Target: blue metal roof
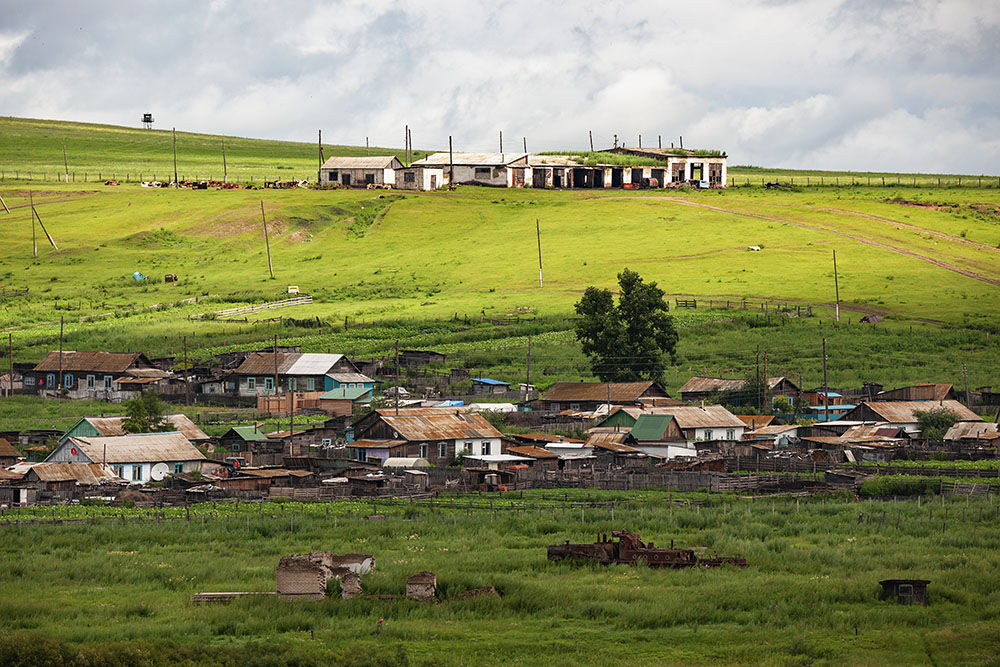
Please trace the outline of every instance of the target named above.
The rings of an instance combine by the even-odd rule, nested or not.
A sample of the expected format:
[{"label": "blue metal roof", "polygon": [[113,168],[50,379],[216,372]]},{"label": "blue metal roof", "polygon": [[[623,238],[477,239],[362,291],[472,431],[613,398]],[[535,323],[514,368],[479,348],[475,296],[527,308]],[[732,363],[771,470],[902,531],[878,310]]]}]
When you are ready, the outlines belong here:
[{"label": "blue metal roof", "polygon": [[510,383],[505,382],[488,378],[471,378],[472,381],[483,384],[499,386],[509,386]]},{"label": "blue metal roof", "polygon": [[464,401],[458,400],[449,400],[435,405],[434,407],[459,407],[464,405]]},{"label": "blue metal roof", "polygon": [[[839,404],[837,405],[830,405],[829,408],[830,411],[845,411],[853,409],[858,406],[851,404]],[[811,405],[807,407],[811,410],[818,411],[825,411],[825,405]]]}]

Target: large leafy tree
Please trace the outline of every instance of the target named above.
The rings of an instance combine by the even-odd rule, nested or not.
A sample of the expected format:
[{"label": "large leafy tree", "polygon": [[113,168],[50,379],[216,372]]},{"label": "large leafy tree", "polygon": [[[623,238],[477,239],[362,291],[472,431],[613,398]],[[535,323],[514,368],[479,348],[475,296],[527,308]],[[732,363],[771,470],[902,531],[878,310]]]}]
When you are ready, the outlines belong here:
[{"label": "large leafy tree", "polygon": [[172,425],[164,420],[164,403],[154,391],[148,391],[124,403],[126,416],[122,423],[123,430],[128,433],[144,433],[168,431],[173,429]]},{"label": "large leafy tree", "polygon": [[662,291],[655,282],[645,283],[639,274],[626,268],[618,275],[619,295],[617,305],[610,290],[589,287],[574,308],[581,317],[576,326],[576,334],[584,352],[590,359],[592,371],[602,382],[621,382],[643,380],[661,380],[666,367],[666,357],[674,358],[678,337]]}]

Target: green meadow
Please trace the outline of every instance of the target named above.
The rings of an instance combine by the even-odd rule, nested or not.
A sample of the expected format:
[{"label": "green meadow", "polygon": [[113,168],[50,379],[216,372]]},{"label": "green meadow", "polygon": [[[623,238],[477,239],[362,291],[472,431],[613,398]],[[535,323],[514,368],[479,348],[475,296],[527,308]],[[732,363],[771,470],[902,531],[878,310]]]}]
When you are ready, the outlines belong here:
[{"label": "green meadow", "polygon": [[[857,502],[845,497],[739,499],[728,495],[553,491],[473,497],[440,497],[434,503],[386,502],[280,503],[195,506],[188,521],[184,507],[159,510],[89,507],[24,510],[3,516],[0,567],[0,660],[6,664],[163,664],[188,661],[224,664],[577,664],[595,661],[608,664],[996,664],[1000,617],[999,534],[996,502],[936,498]],[[274,568],[282,554],[327,550],[375,554],[376,570],[362,579],[367,595],[402,595],[406,577],[424,569],[437,573],[439,604],[376,597],[288,603],[269,596],[222,605],[194,606],[189,597],[199,591],[274,591]],[[594,541],[599,533],[625,527],[649,541],[747,557],[748,569],[655,570],[644,567],[555,564],[546,561],[546,544]],[[929,578],[929,607],[903,606],[878,599],[879,579]],[[458,593],[482,586],[494,586],[502,597],[461,600]],[[373,510],[388,515],[385,521],[364,520]],[[67,512],[83,522],[60,523]]]}]

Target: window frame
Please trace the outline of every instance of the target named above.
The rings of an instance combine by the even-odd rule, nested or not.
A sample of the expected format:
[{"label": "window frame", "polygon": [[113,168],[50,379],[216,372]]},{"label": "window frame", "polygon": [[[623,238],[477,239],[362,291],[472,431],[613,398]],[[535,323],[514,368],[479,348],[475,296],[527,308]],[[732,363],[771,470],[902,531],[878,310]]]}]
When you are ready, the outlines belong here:
[{"label": "window frame", "polygon": [[256,377],[247,377],[247,391],[256,391]]}]

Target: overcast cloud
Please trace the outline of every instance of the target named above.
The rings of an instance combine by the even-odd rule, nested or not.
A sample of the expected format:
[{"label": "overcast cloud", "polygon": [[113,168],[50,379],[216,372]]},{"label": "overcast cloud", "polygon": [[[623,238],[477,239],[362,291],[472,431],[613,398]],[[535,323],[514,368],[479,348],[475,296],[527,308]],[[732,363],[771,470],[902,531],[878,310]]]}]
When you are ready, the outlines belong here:
[{"label": "overcast cloud", "polygon": [[318,128],[329,143],[401,145],[404,123],[411,126],[416,147],[445,147],[450,133],[458,150],[496,150],[498,130],[503,129],[507,151],[518,149],[524,136],[530,150],[585,149],[592,129],[597,147],[609,146],[615,133],[632,146],[642,133],[644,146],[684,139],[685,146],[727,150],[734,165],[1000,174],[1000,2],[996,0],[774,0],[627,3],[512,0],[497,2],[182,2],[0,2],[0,114],[135,125],[143,112],[154,112],[157,127],[266,138],[312,141]]}]

